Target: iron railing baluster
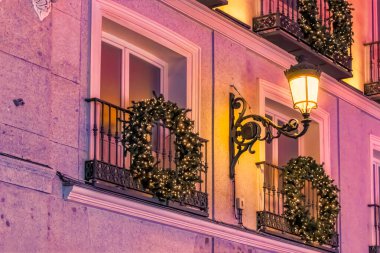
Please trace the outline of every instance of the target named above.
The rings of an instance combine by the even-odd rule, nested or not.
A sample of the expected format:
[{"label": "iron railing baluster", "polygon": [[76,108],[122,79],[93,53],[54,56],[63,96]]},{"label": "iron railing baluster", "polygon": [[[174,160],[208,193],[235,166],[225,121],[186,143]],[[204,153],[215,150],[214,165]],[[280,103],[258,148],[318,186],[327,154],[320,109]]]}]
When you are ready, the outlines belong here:
[{"label": "iron railing baluster", "polygon": [[[149,192],[144,191],[140,183],[133,179],[127,164],[129,160],[129,167],[133,161],[129,153],[124,151],[124,146],[126,138],[125,128],[129,123],[129,116],[131,112],[126,109],[97,98],[86,99],[91,107],[92,122],[91,141],[91,153],[90,160],[85,162],[85,179],[98,187],[103,187],[107,190],[112,189],[116,187],[126,195],[129,195],[131,191],[142,192],[141,198],[145,198]],[[207,216],[208,208],[208,193],[210,190],[207,181],[208,170],[207,159],[207,140],[201,139],[201,170],[199,177],[203,181],[196,184],[196,189],[186,198],[181,201],[181,205],[189,212]],[[177,153],[174,148],[173,141],[175,138],[172,131],[168,129],[160,122],[156,122],[154,132],[158,134],[152,138],[153,151],[156,162],[160,162],[159,167],[163,169],[172,169],[173,164],[178,160]],[[136,197],[138,193],[133,193],[132,197]],[[170,162],[167,167],[166,158]],[[169,202],[162,205],[170,205]],[[175,156],[173,161],[173,151]],[[178,205],[173,207],[178,209]],[[180,200],[172,200],[175,202]]]}]

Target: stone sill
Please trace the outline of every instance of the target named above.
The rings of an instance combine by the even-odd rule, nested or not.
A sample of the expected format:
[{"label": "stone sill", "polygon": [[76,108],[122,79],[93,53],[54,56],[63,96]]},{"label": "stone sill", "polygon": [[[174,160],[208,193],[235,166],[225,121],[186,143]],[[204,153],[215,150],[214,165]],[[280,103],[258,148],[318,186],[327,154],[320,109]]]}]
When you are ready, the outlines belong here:
[{"label": "stone sill", "polygon": [[307,253],[326,252],[300,244],[291,243],[274,237],[270,238],[258,232],[250,231],[235,226],[218,223],[205,218],[199,218],[149,205],[132,200],[109,194],[92,188],[86,185],[63,185],[63,196],[65,200],[72,201],[115,212],[137,218],[174,227],[180,229],[209,236],[216,237],[226,240],[251,246],[265,250],[281,253]]}]

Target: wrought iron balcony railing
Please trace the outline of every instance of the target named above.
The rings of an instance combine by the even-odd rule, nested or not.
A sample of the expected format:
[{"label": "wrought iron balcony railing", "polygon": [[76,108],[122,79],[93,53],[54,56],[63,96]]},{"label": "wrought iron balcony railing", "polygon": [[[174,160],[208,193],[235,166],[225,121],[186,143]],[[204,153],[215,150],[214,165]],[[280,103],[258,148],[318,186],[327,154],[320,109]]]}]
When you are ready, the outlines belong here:
[{"label": "wrought iron balcony railing", "polygon": [[[153,197],[152,193],[144,189],[142,185],[137,181],[133,179],[129,169],[131,162],[131,156],[128,152],[124,155],[123,139],[122,130],[128,122],[130,112],[123,108],[112,104],[97,98],[91,98],[85,100],[91,104],[91,140],[90,159],[85,162],[85,180],[89,183],[95,186],[106,190],[123,194],[130,197],[139,199],[204,216],[208,216],[208,212],[207,157],[207,140],[202,139],[202,169],[198,176],[202,182],[197,183],[195,191],[189,196],[179,200],[170,200],[163,202]],[[160,122],[156,122],[152,131],[152,152],[157,164],[163,165],[164,169],[172,170],[176,169],[175,163],[174,140],[175,136]]]},{"label": "wrought iron balcony railing", "polygon": [[[319,65],[322,70],[335,78],[339,79],[351,77],[352,59],[351,50],[342,54],[335,51],[331,54],[323,53],[318,53],[308,38],[306,38],[299,23],[301,14],[296,0],[260,0],[261,7],[260,12],[260,16],[253,18],[253,31],[258,33],[268,40],[292,54],[296,56],[302,55],[307,57],[310,62],[316,65]],[[319,20],[321,25],[325,27],[326,33],[331,33],[334,27],[333,23],[332,14],[329,9],[328,0],[317,0],[319,12]]]},{"label": "wrought iron balcony railing", "polygon": [[369,253],[380,253],[380,246],[369,246]]},{"label": "wrought iron balcony railing", "polygon": [[[295,234],[283,215],[284,211],[284,204],[286,200],[286,197],[284,193],[283,176],[283,168],[265,162],[261,162],[256,164],[262,168],[263,168],[264,175],[263,194],[263,210],[257,212],[257,229],[260,231],[281,237],[292,240],[300,240],[300,238]],[[308,210],[311,216],[318,218],[319,213],[318,206],[319,197],[318,197],[316,189],[313,188],[311,182],[305,180],[305,187],[302,192],[305,196],[303,204]],[[334,251],[339,245],[337,232],[330,240],[328,244],[323,246],[315,245],[318,247],[326,248]]]},{"label": "wrought iron balcony railing", "polygon": [[368,77],[368,81],[364,86],[364,91],[366,96],[370,96],[380,101],[380,41],[375,41],[377,42],[366,43],[365,45],[367,48],[367,55],[369,56],[368,63],[368,74],[367,72]]}]

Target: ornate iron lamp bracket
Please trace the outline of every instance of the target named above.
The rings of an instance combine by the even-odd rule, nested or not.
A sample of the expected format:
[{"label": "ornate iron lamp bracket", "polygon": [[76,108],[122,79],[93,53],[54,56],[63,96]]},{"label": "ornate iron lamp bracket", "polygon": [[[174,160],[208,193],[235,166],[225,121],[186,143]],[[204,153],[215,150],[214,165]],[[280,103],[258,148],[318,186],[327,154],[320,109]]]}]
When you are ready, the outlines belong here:
[{"label": "ornate iron lamp bracket", "polygon": [[[304,119],[301,121],[303,128],[301,132],[297,132],[300,123],[295,119],[291,119],[285,124],[280,126],[276,124],[268,118],[259,115],[251,114],[246,114],[247,107],[247,103],[245,99],[241,97],[237,97],[232,93],[230,93],[230,177],[232,180],[235,176],[235,167],[237,162],[241,155],[247,151],[252,154],[256,153],[254,152],[253,147],[256,141],[266,141],[267,143],[271,143],[273,139],[278,138],[282,135],[286,136],[290,138],[296,139],[304,135],[307,131],[310,125],[311,120],[308,113],[303,115]],[[234,117],[237,112],[238,114],[237,118]]]}]

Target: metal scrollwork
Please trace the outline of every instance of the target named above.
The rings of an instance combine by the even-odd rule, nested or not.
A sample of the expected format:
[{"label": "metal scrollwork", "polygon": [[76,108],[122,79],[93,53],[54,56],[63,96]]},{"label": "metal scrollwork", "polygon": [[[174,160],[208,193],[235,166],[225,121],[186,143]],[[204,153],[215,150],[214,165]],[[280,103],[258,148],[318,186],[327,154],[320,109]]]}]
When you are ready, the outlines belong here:
[{"label": "metal scrollwork", "polygon": [[[247,151],[252,154],[254,154],[253,146],[256,141],[266,141],[267,143],[271,143],[273,139],[278,138],[282,135],[295,139],[304,135],[308,129],[311,121],[309,115],[305,114],[304,118],[301,122],[303,125],[303,129],[301,132],[297,132],[300,123],[295,119],[291,119],[285,124],[280,126],[276,124],[271,120],[265,117],[259,115],[251,114],[246,115],[247,103],[243,97],[235,97],[235,95],[230,92],[230,169],[230,177],[234,179],[236,164],[240,156]],[[238,118],[235,119],[235,114],[238,110]],[[260,134],[264,132],[263,136]]]}]

